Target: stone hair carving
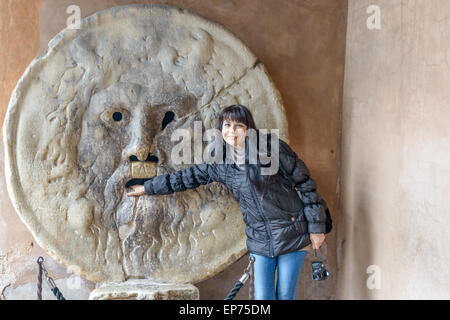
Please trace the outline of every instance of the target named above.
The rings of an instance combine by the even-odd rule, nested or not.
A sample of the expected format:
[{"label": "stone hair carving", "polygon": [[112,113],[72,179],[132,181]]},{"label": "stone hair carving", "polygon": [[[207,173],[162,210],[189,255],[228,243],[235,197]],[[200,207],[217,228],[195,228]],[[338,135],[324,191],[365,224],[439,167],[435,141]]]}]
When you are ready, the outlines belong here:
[{"label": "stone hair carving", "polygon": [[[81,21],[81,30],[64,30],[51,41],[47,52],[33,61],[17,85],[10,102],[4,128],[8,190],[17,211],[41,246],[63,264],[78,267],[82,275],[93,281],[113,281],[131,278],[144,278],[168,282],[198,282],[212,276],[234,262],[246,252],[244,227],[239,207],[229,191],[218,182],[180,193],[162,196],[127,197],[125,185],[131,178],[131,163],[144,163],[152,176],[173,172],[193,165],[172,163],[170,155],[176,141],[171,141],[172,132],[180,127],[193,132],[194,121],[201,121],[204,130],[215,127],[220,110],[230,104],[241,103],[253,110],[259,128],[279,128],[282,139],[287,139],[287,129],[282,102],[264,67],[242,42],[220,26],[185,10],[163,5],[130,5],[101,11]],[[165,121],[170,113],[173,121]]]}]

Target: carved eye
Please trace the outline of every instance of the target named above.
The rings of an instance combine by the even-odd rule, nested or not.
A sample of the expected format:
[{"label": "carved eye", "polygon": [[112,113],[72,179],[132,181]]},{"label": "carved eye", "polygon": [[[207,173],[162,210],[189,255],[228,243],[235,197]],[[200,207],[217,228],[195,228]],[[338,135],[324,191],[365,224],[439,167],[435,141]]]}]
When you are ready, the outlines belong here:
[{"label": "carved eye", "polygon": [[121,126],[125,123],[128,118],[128,113],[122,110],[119,111],[116,107],[115,110],[105,110],[100,116],[101,120],[107,124],[107,125],[112,127]]},{"label": "carved eye", "polygon": [[169,111],[167,113],[166,111],[164,118],[162,122],[162,126],[161,130],[164,130],[167,125],[174,119],[175,114],[173,112]]},{"label": "carved eye", "polygon": [[117,121],[117,122],[122,120],[122,116],[123,117],[121,112],[114,112],[112,116],[115,121]]}]

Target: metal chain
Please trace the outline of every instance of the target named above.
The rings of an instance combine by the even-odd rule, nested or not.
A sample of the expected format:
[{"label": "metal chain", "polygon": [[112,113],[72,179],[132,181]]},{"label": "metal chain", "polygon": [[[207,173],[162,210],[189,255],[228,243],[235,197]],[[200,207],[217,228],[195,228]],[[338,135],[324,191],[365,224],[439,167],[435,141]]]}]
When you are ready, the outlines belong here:
[{"label": "metal chain", "polygon": [[42,266],[43,258],[41,257],[39,257],[37,261],[38,265],[37,284],[37,300],[42,300]]}]

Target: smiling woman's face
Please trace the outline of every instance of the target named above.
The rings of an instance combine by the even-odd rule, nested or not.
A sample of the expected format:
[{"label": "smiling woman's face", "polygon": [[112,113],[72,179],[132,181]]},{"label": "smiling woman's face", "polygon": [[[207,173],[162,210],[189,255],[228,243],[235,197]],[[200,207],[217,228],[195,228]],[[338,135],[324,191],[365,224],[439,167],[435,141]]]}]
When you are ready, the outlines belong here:
[{"label": "smiling woman's face", "polygon": [[222,136],[225,142],[239,149],[245,148],[245,139],[247,128],[245,124],[231,120],[225,119],[222,125]]}]

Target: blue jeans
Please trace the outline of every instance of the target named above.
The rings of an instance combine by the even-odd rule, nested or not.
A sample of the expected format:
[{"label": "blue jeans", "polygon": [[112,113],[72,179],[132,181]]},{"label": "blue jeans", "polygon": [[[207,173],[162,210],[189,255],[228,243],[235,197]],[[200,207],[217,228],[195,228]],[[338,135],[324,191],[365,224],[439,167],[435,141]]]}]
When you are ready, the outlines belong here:
[{"label": "blue jeans", "polygon": [[[303,264],[306,256],[308,252],[304,250],[300,251],[297,251],[282,255],[273,258],[250,253],[250,255],[255,257],[254,268],[254,300],[295,300],[296,296],[297,286]],[[275,272],[278,266],[277,280],[276,289],[275,286]]]}]

